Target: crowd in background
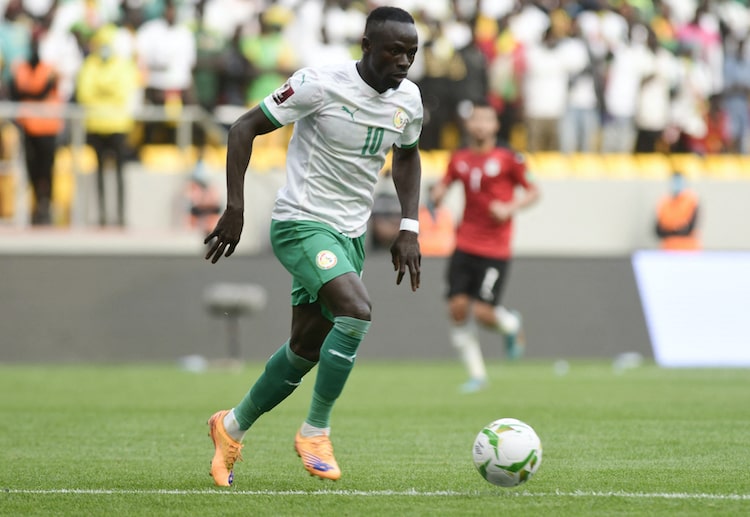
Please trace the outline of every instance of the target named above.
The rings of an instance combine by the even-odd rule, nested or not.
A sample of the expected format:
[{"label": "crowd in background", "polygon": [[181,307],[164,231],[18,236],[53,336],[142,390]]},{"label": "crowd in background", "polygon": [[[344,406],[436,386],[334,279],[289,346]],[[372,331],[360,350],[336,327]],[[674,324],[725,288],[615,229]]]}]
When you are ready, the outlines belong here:
[{"label": "crowd in background", "polygon": [[[54,69],[57,85],[55,94],[65,103],[98,104],[97,95],[111,95],[84,78],[101,77],[100,68],[114,58],[120,64],[111,82],[119,92],[117,104],[123,110],[150,104],[176,109],[186,105],[199,105],[224,125],[279,86],[297,68],[357,58],[366,12],[383,3],[407,8],[417,19],[421,46],[409,77],[421,87],[426,110],[422,149],[449,148],[460,144],[458,119],[473,102],[489,99],[502,120],[500,139],[529,151],[637,152],[674,151],[706,153],[750,153],[750,48],[747,44],[750,15],[746,0],[209,0],[0,0],[0,47],[2,99],[13,99],[13,77],[22,61],[37,58]],[[139,136],[141,142],[169,138],[148,129]],[[134,139],[128,120],[112,130]]]}]

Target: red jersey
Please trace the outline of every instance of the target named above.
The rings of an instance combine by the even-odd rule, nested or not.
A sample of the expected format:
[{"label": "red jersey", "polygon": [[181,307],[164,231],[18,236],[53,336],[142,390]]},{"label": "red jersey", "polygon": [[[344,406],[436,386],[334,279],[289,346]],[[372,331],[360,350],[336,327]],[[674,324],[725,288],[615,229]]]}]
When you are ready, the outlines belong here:
[{"label": "red jersey", "polygon": [[469,149],[462,149],[454,152],[449,162],[447,171],[442,181],[446,186],[455,181],[462,181],[465,194],[465,206],[462,220],[458,227],[456,237],[456,248],[464,252],[489,258],[508,259],[511,255],[512,219],[499,223],[490,216],[489,205],[493,201],[509,202],[513,200],[515,188],[519,185],[528,189],[530,185],[526,173],[526,165],[522,155],[503,148],[495,148],[487,152],[479,154]]}]

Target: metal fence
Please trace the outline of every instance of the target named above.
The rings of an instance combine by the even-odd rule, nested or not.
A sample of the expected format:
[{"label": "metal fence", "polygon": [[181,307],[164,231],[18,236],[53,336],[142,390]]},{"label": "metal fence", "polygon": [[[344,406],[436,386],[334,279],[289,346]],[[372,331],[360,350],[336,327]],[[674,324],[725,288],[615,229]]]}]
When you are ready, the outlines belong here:
[{"label": "metal fence", "polygon": [[[175,128],[175,145],[182,149],[187,149],[194,145],[193,130],[194,125],[200,126],[209,141],[222,145],[226,142],[227,128],[213,115],[199,106],[186,105],[176,109],[164,106],[144,105],[128,113],[138,123],[161,122],[173,124]],[[83,172],[82,161],[82,153],[86,144],[86,117],[92,113],[82,106],[70,103],[53,106],[55,116],[65,120],[65,129],[60,136],[60,144],[69,147],[71,154],[71,171],[75,180],[80,179]],[[0,176],[13,176],[13,213],[10,219],[4,219],[0,212],[0,222],[16,227],[22,228],[28,225],[28,184],[23,153],[23,145],[19,145],[0,166]],[[35,103],[0,101],[0,121],[14,123],[20,114],[27,116],[50,116],[50,105]],[[97,108],[95,112],[97,117],[122,116],[121,110]],[[71,216],[71,224],[76,225],[82,221],[74,212]],[[71,210],[76,211],[75,202]]]}]

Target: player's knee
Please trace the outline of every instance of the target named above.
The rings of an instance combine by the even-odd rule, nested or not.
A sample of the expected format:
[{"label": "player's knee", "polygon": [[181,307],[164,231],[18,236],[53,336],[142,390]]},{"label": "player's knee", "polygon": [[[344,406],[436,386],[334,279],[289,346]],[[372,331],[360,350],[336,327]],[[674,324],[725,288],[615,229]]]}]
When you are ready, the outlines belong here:
[{"label": "player's knee", "polygon": [[344,316],[360,320],[371,321],[372,308],[369,299],[358,299],[354,300],[350,300],[343,304],[337,314],[337,316]]},{"label": "player's knee", "polygon": [[493,307],[486,304],[476,303],[473,308],[473,318],[483,326],[494,327],[497,325],[496,316]]}]

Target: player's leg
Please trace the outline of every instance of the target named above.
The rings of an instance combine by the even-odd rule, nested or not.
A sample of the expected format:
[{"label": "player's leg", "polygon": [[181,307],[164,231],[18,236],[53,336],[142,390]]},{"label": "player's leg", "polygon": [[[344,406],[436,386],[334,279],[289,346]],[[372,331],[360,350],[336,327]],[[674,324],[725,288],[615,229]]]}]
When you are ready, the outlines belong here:
[{"label": "player's leg", "polygon": [[[351,239],[323,224],[308,222],[273,222],[274,248],[277,256],[302,287],[310,300],[321,300],[321,317],[327,318],[331,327],[320,347],[315,350],[294,349],[301,354],[313,354],[319,351],[318,368],[312,399],[307,416],[295,439],[295,447],[309,473],[323,478],[337,479],[341,476],[329,441],[331,411],[347,380],[354,363],[358,347],[369,329],[371,310],[369,296],[360,278],[365,256],[365,236]],[[308,360],[317,356],[307,355]]]},{"label": "player's leg", "polygon": [[232,465],[241,458],[242,442],[247,431],[262,414],[271,410],[289,396],[300,384],[304,375],[315,366],[321,345],[332,326],[331,322],[321,315],[320,303],[296,305],[292,310],[292,336],[268,360],[262,373],[239,404],[230,410],[218,411],[209,421],[215,446],[215,454],[212,463],[211,472],[216,484],[227,487],[233,480]]},{"label": "player's leg", "polygon": [[476,290],[475,274],[471,256],[457,250],[452,256],[449,262],[447,274],[448,286],[448,307],[451,320],[450,336],[452,345],[456,350],[462,363],[466,369],[469,376],[469,380],[460,387],[463,392],[475,392],[487,386],[487,375],[483,356],[475,323],[471,318],[472,292]]},{"label": "player's leg", "polygon": [[508,274],[510,264],[508,260],[483,259],[483,270],[481,283],[476,302],[473,307],[473,313],[475,320],[488,329],[502,334],[508,359],[516,359],[523,354],[525,343],[523,338],[521,314],[517,311],[508,309],[501,304],[502,297]]},{"label": "player's leg", "polygon": [[333,316],[333,325],[321,347],[314,389],[307,417],[295,438],[295,447],[308,473],[322,478],[335,480],[340,478],[341,471],[335,459],[330,438],[330,420],[333,407],[343,390],[355,362],[357,351],[370,326],[370,300],[364,285],[357,274],[350,272],[331,280],[322,287],[319,294],[325,306],[329,307]]}]

